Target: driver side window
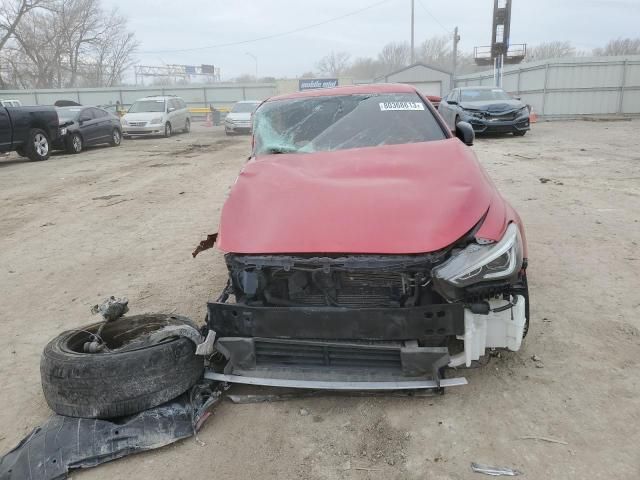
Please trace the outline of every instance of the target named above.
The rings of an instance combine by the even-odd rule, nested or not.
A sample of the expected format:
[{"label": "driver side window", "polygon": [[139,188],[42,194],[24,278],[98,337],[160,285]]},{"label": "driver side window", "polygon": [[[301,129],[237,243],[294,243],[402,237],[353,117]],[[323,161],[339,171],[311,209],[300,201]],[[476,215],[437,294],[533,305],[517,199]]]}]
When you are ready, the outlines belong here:
[{"label": "driver side window", "polygon": [[93,119],[92,111],[90,110],[93,110],[89,108],[81,111],[79,116],[79,120],[85,122],[85,121],[89,121]]}]

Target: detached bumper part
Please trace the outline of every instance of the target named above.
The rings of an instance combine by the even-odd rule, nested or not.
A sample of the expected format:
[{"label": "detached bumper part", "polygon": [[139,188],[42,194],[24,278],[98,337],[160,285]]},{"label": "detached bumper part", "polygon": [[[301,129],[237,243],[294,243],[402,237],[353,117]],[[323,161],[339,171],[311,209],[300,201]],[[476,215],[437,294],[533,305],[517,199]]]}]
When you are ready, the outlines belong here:
[{"label": "detached bumper part", "polygon": [[205,377],[222,381],[260,385],[322,389],[349,390],[380,390],[436,388],[447,385],[464,384],[464,379],[440,379],[440,372],[450,361],[447,347],[419,347],[415,341],[405,342],[364,343],[329,341],[294,340],[266,338],[224,337],[217,340],[216,349],[228,359],[224,372],[207,372]]},{"label": "detached bumper part", "polygon": [[506,348],[512,351],[519,351],[522,342],[526,322],[525,307],[525,299],[522,295],[513,296],[512,307],[499,311],[494,311],[509,305],[507,301],[494,299],[490,300],[490,312],[486,315],[472,313],[469,309],[465,309],[465,333],[456,337],[464,342],[464,352],[451,357],[449,367],[465,366],[469,367],[472,361],[477,360],[484,355],[486,348]]}]

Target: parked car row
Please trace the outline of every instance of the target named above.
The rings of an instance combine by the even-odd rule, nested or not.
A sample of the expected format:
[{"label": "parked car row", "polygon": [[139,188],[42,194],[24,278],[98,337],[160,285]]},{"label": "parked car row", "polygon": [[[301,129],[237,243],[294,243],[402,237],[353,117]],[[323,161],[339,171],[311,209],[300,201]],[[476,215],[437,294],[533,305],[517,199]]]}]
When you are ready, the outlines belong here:
[{"label": "parked car row", "polygon": [[24,107],[16,100],[3,100],[0,105],[0,152],[16,151],[20,156],[28,157],[32,161],[48,160],[52,150],[63,150],[75,154],[79,153],[88,146],[107,144],[119,146],[123,138],[142,135],[161,135],[168,137],[177,131],[190,132],[191,116],[184,100],[174,96],[152,96],[137,100],[121,118],[118,108],[108,110],[111,106],[103,108],[92,106],[84,106],[71,101],[58,101],[55,106],[42,106]]}]

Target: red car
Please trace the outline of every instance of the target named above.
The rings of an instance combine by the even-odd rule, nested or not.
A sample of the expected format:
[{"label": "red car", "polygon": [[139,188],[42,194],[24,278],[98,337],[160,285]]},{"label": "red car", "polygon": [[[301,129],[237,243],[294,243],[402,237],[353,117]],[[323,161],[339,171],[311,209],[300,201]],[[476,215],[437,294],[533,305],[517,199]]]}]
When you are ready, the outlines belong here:
[{"label": "red car", "polygon": [[527,249],[522,221],[490,180],[469,145],[473,143],[473,128],[460,121],[454,136],[429,101],[412,86],[379,84],[343,87],[290,94],[269,99],[254,112],[253,154],[242,170],[224,206],[217,243],[226,254],[229,281],[217,302],[208,303],[208,328],[216,334],[215,346],[223,361],[206,376],[231,382],[333,389],[364,389],[435,388],[466,383],[464,379],[444,378],[445,367],[469,366],[491,348],[519,349],[528,327]]}]

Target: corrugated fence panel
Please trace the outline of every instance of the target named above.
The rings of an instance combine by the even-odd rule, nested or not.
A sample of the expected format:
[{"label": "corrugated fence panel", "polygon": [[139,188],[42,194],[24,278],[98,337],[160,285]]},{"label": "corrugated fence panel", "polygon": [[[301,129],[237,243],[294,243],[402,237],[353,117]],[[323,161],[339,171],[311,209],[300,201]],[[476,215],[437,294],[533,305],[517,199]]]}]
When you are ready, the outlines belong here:
[{"label": "corrugated fence panel", "polygon": [[554,92],[548,92],[546,99],[544,111],[544,115],[578,115],[601,114],[613,114],[617,113],[619,102],[619,94],[616,90],[595,92],[586,90],[588,91]]},{"label": "corrugated fence panel", "polygon": [[122,90],[122,103],[126,105],[130,105],[139,99],[147,96],[162,95],[162,88],[156,89],[146,89],[126,90]]},{"label": "corrugated fence panel", "polygon": [[566,89],[585,88],[608,87],[619,87],[621,84],[623,65],[619,64],[606,65],[590,64],[584,65],[580,64],[566,65],[561,64],[559,65],[550,65],[548,73],[547,89]]},{"label": "corrugated fence panel", "polygon": [[84,105],[103,105],[114,104],[118,101],[120,101],[120,93],[118,90],[100,91],[87,91],[81,90],[77,93],[79,93],[80,103]]},{"label": "corrugated fence panel", "polygon": [[640,61],[636,63],[627,63],[626,68],[626,78],[625,87],[640,87]]},{"label": "corrugated fence panel", "polygon": [[[581,115],[626,114],[640,115],[640,56],[561,58],[506,67],[503,76],[503,88],[513,94],[519,94],[523,100],[534,107],[538,115],[559,117]],[[479,73],[461,76],[456,79],[456,86],[493,85],[494,81],[491,70]],[[516,80],[519,71],[521,80]]]},{"label": "corrugated fence panel", "polygon": [[545,74],[546,67],[527,70],[521,71],[520,92],[526,91],[537,90],[543,90],[545,82]]},{"label": "corrugated fence panel", "polygon": [[640,112],[640,90],[630,90],[625,91],[623,99],[623,114],[634,114]]}]

